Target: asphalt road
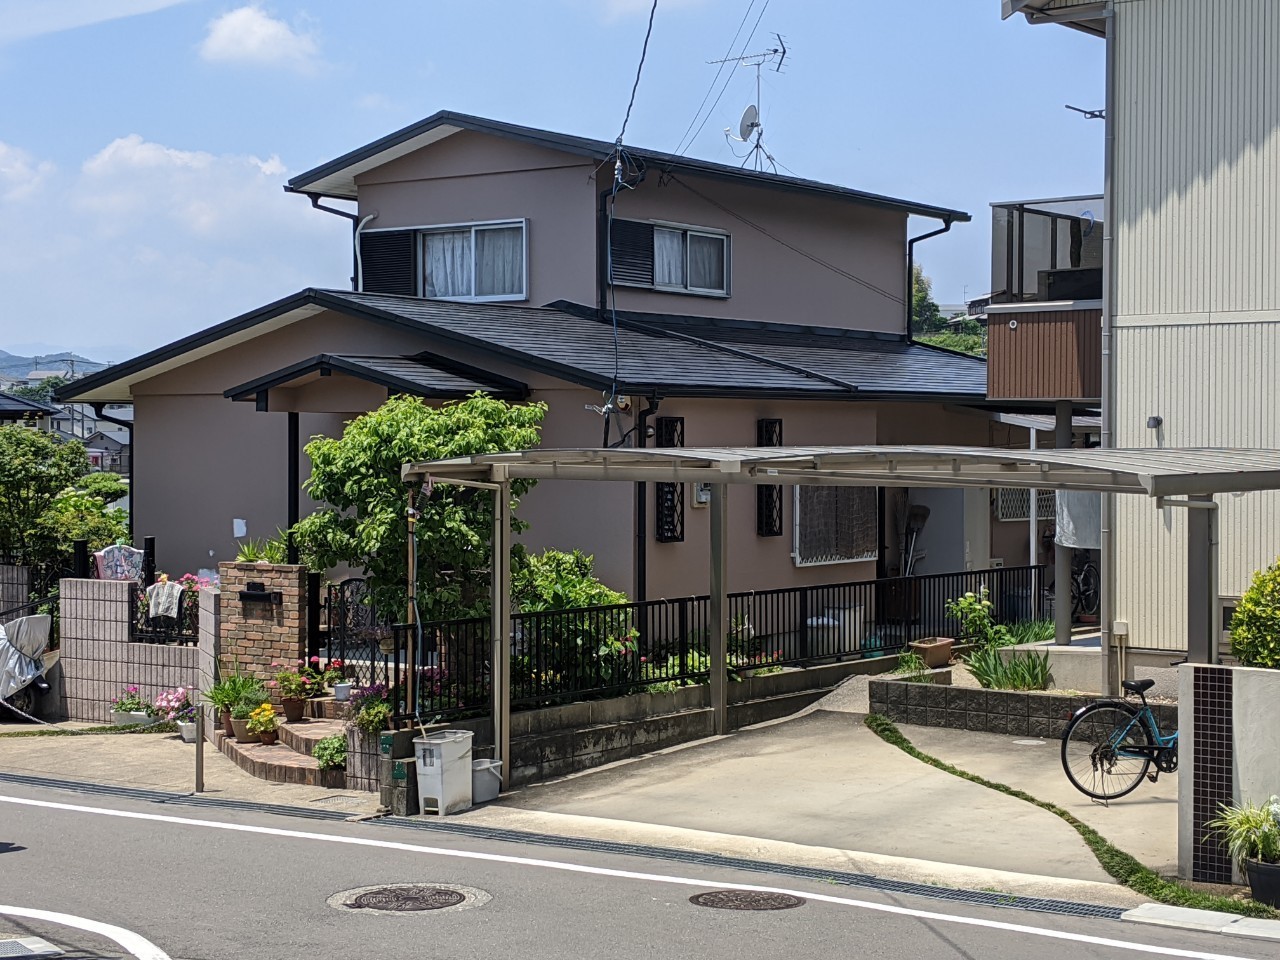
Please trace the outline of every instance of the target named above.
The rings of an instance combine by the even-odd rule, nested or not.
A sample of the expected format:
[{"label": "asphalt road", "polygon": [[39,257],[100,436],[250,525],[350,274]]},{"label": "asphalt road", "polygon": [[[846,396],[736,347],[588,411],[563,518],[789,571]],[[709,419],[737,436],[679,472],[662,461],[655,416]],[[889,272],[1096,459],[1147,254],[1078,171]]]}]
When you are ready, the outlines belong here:
[{"label": "asphalt road", "polygon": [[[749,958],[873,956],[890,960],[1127,958],[1143,956],[1274,958],[1276,945],[1179,930],[946,902],[645,857],[563,850],[520,843],[489,841],[386,825],[315,820],[256,812],[178,806],[0,783],[0,936],[42,936],[72,957],[153,960],[280,960],[286,958],[485,960],[496,957],[543,958]],[[484,902],[446,911],[391,914],[329,905],[335,893],[386,883],[444,884],[479,891]],[[760,912],[708,909],[690,904],[689,896],[736,885],[789,890],[807,901],[794,909]],[[56,912],[56,917],[17,916],[14,909]],[[113,927],[95,932],[92,922]]]}]

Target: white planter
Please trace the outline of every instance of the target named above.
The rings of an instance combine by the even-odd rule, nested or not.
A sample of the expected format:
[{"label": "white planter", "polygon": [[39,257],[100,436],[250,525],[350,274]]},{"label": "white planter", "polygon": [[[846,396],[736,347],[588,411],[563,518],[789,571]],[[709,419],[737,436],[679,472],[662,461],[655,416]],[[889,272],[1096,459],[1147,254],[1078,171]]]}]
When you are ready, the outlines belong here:
[{"label": "white planter", "polygon": [[472,803],[488,802],[495,799],[499,796],[501,789],[501,777],[502,762],[489,759],[478,759],[472,761]]},{"label": "white planter", "polygon": [[129,712],[111,711],[110,716],[112,724],[117,726],[138,725],[143,725],[148,726],[156,722],[156,718],[149,716],[146,712],[140,711]]},{"label": "white planter", "polygon": [[353,684],[346,682],[340,682],[333,685],[334,698],[336,702],[348,702]]},{"label": "white planter", "polygon": [[195,743],[197,735],[197,726],[195,722],[178,722],[177,724],[179,733],[183,742],[188,743]]}]

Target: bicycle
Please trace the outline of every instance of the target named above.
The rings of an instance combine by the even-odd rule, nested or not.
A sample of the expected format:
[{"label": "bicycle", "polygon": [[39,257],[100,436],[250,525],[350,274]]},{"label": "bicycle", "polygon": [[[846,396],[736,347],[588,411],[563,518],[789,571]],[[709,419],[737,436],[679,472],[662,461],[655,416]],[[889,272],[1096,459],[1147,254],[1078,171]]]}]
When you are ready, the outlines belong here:
[{"label": "bicycle", "polygon": [[1093,616],[1097,614],[1100,606],[1100,574],[1097,566],[1091,558],[1082,551],[1077,550],[1072,562],[1071,583],[1072,611],[1073,619],[1079,619],[1081,615]]},{"label": "bicycle", "polygon": [[[1108,699],[1096,701],[1078,710],[1073,716],[1062,736],[1061,761],[1068,780],[1080,791],[1093,799],[1106,801],[1123,797],[1137,788],[1145,777],[1155,783],[1160,773],[1176,772],[1178,757],[1178,732],[1165,736],[1144,694],[1156,683],[1151,679],[1123,681],[1122,686],[1127,695],[1136,695],[1142,699],[1140,708],[1125,699]],[[1157,772],[1149,772],[1154,763]]]}]

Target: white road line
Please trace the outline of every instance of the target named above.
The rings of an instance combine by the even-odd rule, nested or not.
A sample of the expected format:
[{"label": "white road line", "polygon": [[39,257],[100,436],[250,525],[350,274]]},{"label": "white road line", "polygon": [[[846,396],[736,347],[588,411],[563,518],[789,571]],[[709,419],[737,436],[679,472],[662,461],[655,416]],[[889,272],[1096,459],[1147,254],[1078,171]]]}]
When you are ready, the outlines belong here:
[{"label": "white road line", "polygon": [[0,796],[0,802],[71,812],[255,834],[394,850],[449,858],[486,861],[592,875],[693,887],[786,893],[809,900],[922,919],[1107,947],[1134,952],[1195,960],[1249,960],[1238,956],[1172,948],[1004,922],[934,912],[778,887],[694,879],[514,856],[431,847],[394,841],[317,833],[95,807],[5,796]]},{"label": "white road line", "polygon": [[102,936],[112,940],[138,960],[171,960],[168,954],[142,936],[124,928],[94,920],[56,912],[5,905],[0,905],[0,916],[8,916],[45,921],[75,928]]}]

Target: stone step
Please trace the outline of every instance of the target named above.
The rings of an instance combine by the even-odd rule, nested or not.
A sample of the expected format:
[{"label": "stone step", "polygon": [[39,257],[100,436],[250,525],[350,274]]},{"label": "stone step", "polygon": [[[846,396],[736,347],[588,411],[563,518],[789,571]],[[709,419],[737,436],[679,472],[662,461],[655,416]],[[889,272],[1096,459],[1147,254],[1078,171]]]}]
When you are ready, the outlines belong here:
[{"label": "stone step", "polygon": [[294,751],[282,741],[269,746],[258,743],[238,743],[219,729],[213,735],[213,740],[220,750],[241,768],[255,777],[272,782],[311,785],[334,789],[345,789],[346,779],[344,770],[321,770],[313,757]]},{"label": "stone step", "polygon": [[346,722],[341,720],[305,718],[297,723],[282,723],[278,728],[280,740],[292,750],[310,756],[315,743],[326,737],[334,735],[345,735]]}]

